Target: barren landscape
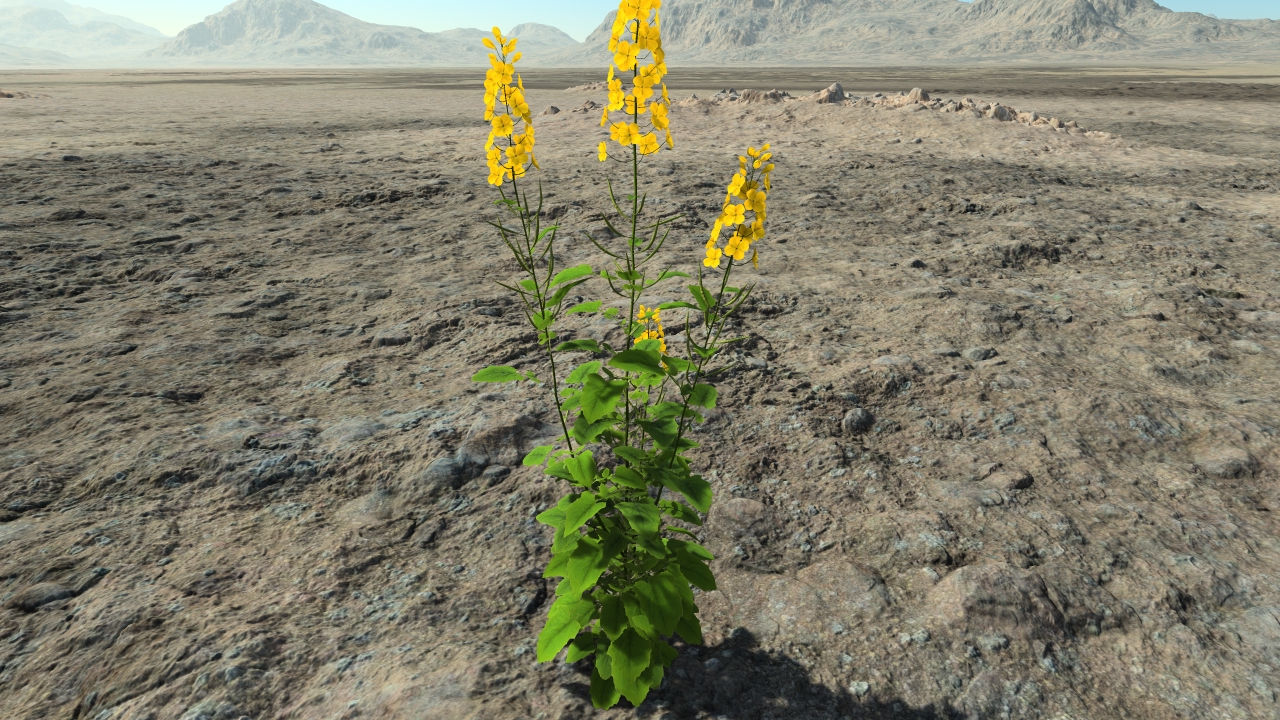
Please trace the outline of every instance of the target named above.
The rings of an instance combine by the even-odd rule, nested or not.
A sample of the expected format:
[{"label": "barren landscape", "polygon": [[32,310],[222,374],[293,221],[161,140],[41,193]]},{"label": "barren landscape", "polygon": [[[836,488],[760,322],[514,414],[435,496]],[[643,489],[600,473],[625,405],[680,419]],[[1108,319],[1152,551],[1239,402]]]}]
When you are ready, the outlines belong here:
[{"label": "barren landscape", "polygon": [[[534,339],[500,287],[516,270],[488,224],[496,192],[485,183],[480,71],[0,73],[0,512],[0,718],[106,720],[321,718],[1038,718],[1068,720],[1280,717],[1280,456],[1276,436],[1280,407],[1280,68],[1202,71],[1076,69],[680,70],[671,73],[675,148],[650,162],[647,187],[655,213],[681,216],[664,260],[692,272],[744,146],[772,141],[777,165],[755,296],[742,318],[719,408],[698,431],[698,463],[717,493],[702,537],[715,554],[719,590],[698,595],[707,644],[683,648],[664,684],[641,708],[592,711],[582,667],[534,662],[532,649],[553,586],[541,578],[552,536],[532,518],[564,489],[519,462],[524,451],[555,434],[543,387],[474,385],[468,377],[489,363],[545,370]],[[603,72],[528,71],[547,206],[568,262],[603,262],[583,232],[603,237],[608,172],[595,155],[601,90],[571,90]],[[581,320],[571,331],[585,338],[619,335],[603,321]],[[838,81],[852,98],[820,104],[810,95]],[[797,100],[741,91],[787,90]]]}]

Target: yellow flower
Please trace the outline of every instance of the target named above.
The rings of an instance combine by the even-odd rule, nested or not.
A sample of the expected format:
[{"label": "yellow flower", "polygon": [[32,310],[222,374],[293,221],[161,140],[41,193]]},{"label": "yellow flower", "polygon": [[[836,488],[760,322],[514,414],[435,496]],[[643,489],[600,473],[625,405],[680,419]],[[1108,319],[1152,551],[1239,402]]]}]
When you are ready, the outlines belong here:
[{"label": "yellow flower", "polygon": [[753,189],[746,192],[747,205],[753,212],[761,213],[765,211],[766,207],[766,193]]},{"label": "yellow flower", "polygon": [[710,267],[719,268],[723,252],[719,248],[711,247],[706,249],[707,251],[703,263],[705,266]]},{"label": "yellow flower", "polygon": [[758,255],[757,251],[753,249],[752,252],[752,257],[751,261],[754,268],[758,270],[759,268]]},{"label": "yellow flower", "polygon": [[655,103],[650,106],[650,112],[653,125],[657,129],[665,130],[669,127],[668,108],[665,104],[659,103]]},{"label": "yellow flower", "polygon": [[729,195],[738,195],[746,182],[746,178],[744,174],[740,172],[735,174],[728,187],[728,191]]},{"label": "yellow flower", "polygon": [[638,140],[638,152],[642,155],[647,155],[657,153],[661,147],[655,133],[651,132],[641,136]]},{"label": "yellow flower", "polygon": [[[515,51],[518,42],[517,38],[505,38],[498,27],[492,29],[493,39],[484,38],[484,45],[496,52],[489,54],[490,68],[486,71],[483,100],[485,107],[484,118],[492,124],[485,144],[486,162],[489,169],[488,183],[498,186],[525,175],[529,167],[539,167],[534,151],[535,140],[530,109],[525,99],[522,78],[515,73],[515,63],[521,59],[521,53]],[[505,139],[505,145],[498,144]]]},{"label": "yellow flower", "polygon": [[666,143],[669,149],[674,149],[673,139],[671,133],[668,128],[665,132]]},{"label": "yellow flower", "polygon": [[493,135],[498,136],[509,136],[512,134],[514,125],[511,116],[507,115],[499,115],[494,117],[492,121]]},{"label": "yellow flower", "polygon": [[600,162],[605,162],[608,158],[607,148],[607,144],[603,141],[599,143],[598,150],[598,158]]},{"label": "yellow flower", "polygon": [[721,220],[724,225],[736,225],[744,222],[745,210],[745,206],[740,204],[734,204],[725,207],[721,216]]}]

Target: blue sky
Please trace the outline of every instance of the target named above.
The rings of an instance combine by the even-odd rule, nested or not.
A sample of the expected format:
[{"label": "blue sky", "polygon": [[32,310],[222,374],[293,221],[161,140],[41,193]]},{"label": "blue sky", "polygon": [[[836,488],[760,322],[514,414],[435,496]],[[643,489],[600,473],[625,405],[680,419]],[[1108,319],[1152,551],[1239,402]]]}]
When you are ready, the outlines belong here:
[{"label": "blue sky", "polygon": [[[435,0],[318,0],[324,4],[366,21],[384,24],[407,25],[434,32],[463,26],[487,28],[496,23],[505,29],[523,22],[540,22],[557,26],[579,40],[583,39],[618,2],[610,0],[481,0],[446,2]],[[179,3],[168,0],[69,0],[74,4],[89,6],[104,11],[123,15],[157,28],[168,34],[175,34],[183,28],[219,11],[230,0],[189,0]],[[1261,18],[1280,19],[1280,0],[1163,0],[1162,4],[1174,10],[1211,13],[1224,18]]]}]

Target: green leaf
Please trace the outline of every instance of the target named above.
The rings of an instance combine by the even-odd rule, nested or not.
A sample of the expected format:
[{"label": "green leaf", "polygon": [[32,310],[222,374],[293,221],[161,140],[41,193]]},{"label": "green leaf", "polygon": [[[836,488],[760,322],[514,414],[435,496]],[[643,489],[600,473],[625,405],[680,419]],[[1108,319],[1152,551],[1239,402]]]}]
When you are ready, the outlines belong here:
[{"label": "green leaf", "polygon": [[676,627],[676,633],[689,644],[696,645],[702,644],[702,634],[699,620],[696,615],[686,614],[681,618]]},{"label": "green leaf", "polygon": [[702,559],[708,562],[714,560],[714,555],[704,547],[696,543],[692,543],[678,540],[669,540],[668,545],[675,551],[685,552],[691,555]]},{"label": "green leaf", "polygon": [[570,474],[570,480],[583,487],[589,487],[594,483],[597,473],[597,468],[591,451],[583,451],[578,456],[565,460],[565,465]]},{"label": "green leaf", "polygon": [[589,301],[577,304],[568,309],[565,314],[568,314],[594,312],[598,311],[602,303],[601,301],[598,300],[594,301]]},{"label": "green leaf", "polygon": [[648,483],[644,477],[633,469],[625,466],[619,466],[614,469],[614,481],[625,486],[640,490],[648,490]]},{"label": "green leaf", "polygon": [[631,463],[638,466],[647,464],[650,460],[649,454],[644,451],[624,444],[614,448],[614,454]]},{"label": "green leaf", "polygon": [[650,579],[637,582],[634,587],[637,598],[644,613],[652,622],[656,630],[663,635],[671,635],[675,630],[676,625],[683,614],[684,607],[680,593],[674,585],[674,578],[667,572]]},{"label": "green leaf", "polygon": [[483,369],[472,376],[472,381],[479,382],[491,382],[496,383],[517,381],[525,378],[524,374],[514,368],[507,366],[491,366]]},{"label": "green leaf", "polygon": [[535,291],[537,287],[536,283],[531,279],[525,279],[520,281],[520,287],[529,292]]},{"label": "green leaf", "polygon": [[612,679],[612,662],[607,650],[607,645],[603,652],[598,653],[595,660],[595,669],[603,679]]},{"label": "green leaf", "polygon": [[650,503],[640,502],[617,503],[617,508],[636,532],[643,536],[653,536],[659,532],[661,525],[661,514],[657,506]]},{"label": "green leaf", "polygon": [[628,372],[636,372],[656,374],[664,374],[661,364],[661,355],[657,352],[632,348],[619,353],[609,361],[609,365]]},{"label": "green leaf", "polygon": [[626,548],[630,538],[619,528],[615,527],[601,540],[602,563],[607,567],[612,560],[623,552]]},{"label": "green leaf", "polygon": [[575,592],[585,592],[595,585],[609,563],[604,561],[602,551],[598,543],[593,539],[584,537],[579,542],[573,553],[569,555],[566,577],[570,580]]},{"label": "green leaf", "polygon": [[713,574],[703,560],[685,551],[677,551],[675,557],[684,577],[693,585],[705,591],[712,591],[716,589],[716,585]]},{"label": "green leaf", "polygon": [[679,428],[674,418],[668,417],[652,421],[637,420],[637,424],[661,447],[669,447],[674,443],[679,432]]},{"label": "green leaf", "polygon": [[539,662],[546,662],[552,660],[568,642],[577,635],[582,626],[577,620],[572,608],[558,602],[549,610],[547,622],[537,639],[536,657]]},{"label": "green leaf", "polygon": [[530,316],[531,320],[537,330],[542,331],[549,327],[554,321],[555,317],[552,311],[532,313]]},{"label": "green leaf", "polygon": [[649,417],[655,420],[680,416],[686,409],[683,404],[667,401],[651,406],[648,410]]},{"label": "green leaf", "polygon": [[686,273],[678,271],[667,270],[662,272],[659,276],[653,283],[654,284],[673,277],[689,278],[691,276]]},{"label": "green leaf", "polygon": [[622,600],[617,595],[606,595],[601,602],[599,628],[612,640],[616,640],[627,627],[627,618]]},{"label": "green leaf", "polygon": [[590,265],[585,264],[565,269],[555,275],[550,284],[551,287],[573,280],[593,274],[593,270]]},{"label": "green leaf", "polygon": [[715,300],[712,293],[699,285],[689,285],[689,289],[697,304],[698,308],[705,312],[711,309],[715,304]]},{"label": "green leaf", "polygon": [[594,423],[589,423],[583,415],[579,414],[575,420],[572,430],[573,436],[581,443],[585,445],[596,441],[602,432],[614,424],[613,420],[607,418]]},{"label": "green leaf", "polygon": [[552,507],[537,515],[535,518],[538,522],[548,525],[554,528],[559,529],[563,527],[565,515],[564,509],[557,507]]},{"label": "green leaf", "polygon": [[594,634],[588,633],[580,633],[569,645],[565,660],[566,662],[571,663],[576,662],[590,655],[596,651],[596,642]]},{"label": "green leaf", "polygon": [[639,706],[647,695],[648,687],[638,685],[637,680],[648,666],[653,644],[629,627],[617,640],[612,642],[609,649],[613,682],[620,692],[634,705]]},{"label": "green leaf", "polygon": [[579,339],[565,342],[558,345],[555,349],[556,352],[570,352],[577,351],[600,352],[600,348],[597,341],[593,339]]},{"label": "green leaf", "polygon": [[590,684],[590,693],[592,702],[595,708],[604,709],[613,708],[622,697],[611,678],[602,678],[597,668],[593,668]]},{"label": "green leaf", "polygon": [[525,457],[521,463],[525,466],[538,466],[543,464],[549,453],[553,450],[553,446],[549,445],[544,445],[533,448]]},{"label": "green leaf", "polygon": [[596,373],[585,376],[583,391],[581,397],[581,411],[588,421],[594,423],[614,410],[627,388],[627,383],[623,380],[607,380]]},{"label": "green leaf", "polygon": [[585,492],[564,511],[564,529],[566,533],[574,531],[581,527],[588,520],[606,506],[605,502],[598,502],[595,495],[589,492]]},{"label": "green leaf", "polygon": [[575,530],[567,531],[562,527],[557,527],[553,536],[552,552],[555,554],[569,554],[574,550],[583,536]]},{"label": "green leaf", "polygon": [[700,476],[689,474],[687,470],[674,469],[676,470],[661,472],[662,484],[666,487],[683,495],[693,507],[704,513],[708,512],[712,501],[712,492],[710,484]]},{"label": "green leaf", "polygon": [[568,565],[571,553],[567,552],[554,554],[543,573],[543,578],[564,577],[568,571]]},{"label": "green leaf", "polygon": [[644,613],[632,589],[622,595],[623,604],[630,626],[644,637],[651,639],[657,639],[657,632],[652,623]]},{"label": "green leaf", "polygon": [[663,360],[667,367],[667,375],[674,377],[686,372],[691,371],[696,369],[696,365],[689,361],[682,358],[670,356],[664,356]]},{"label": "green leaf", "polygon": [[677,501],[663,500],[659,504],[663,511],[674,518],[678,520],[700,526],[702,525],[702,520],[698,513],[686,505]]},{"label": "green leaf", "polygon": [[580,383],[584,382],[586,377],[596,373],[600,368],[602,364],[598,361],[590,361],[580,365],[571,372],[567,379],[567,383]]},{"label": "green leaf", "polygon": [[605,309],[603,313],[606,318],[611,319],[616,318],[621,310],[615,307],[611,307]]},{"label": "green leaf", "polygon": [[698,306],[684,301],[671,301],[662,303],[657,307],[661,310],[676,309],[684,308],[685,309],[699,309]]},{"label": "green leaf", "polygon": [[685,394],[687,400],[690,404],[709,409],[714,409],[717,397],[717,391],[715,387],[705,384],[696,384],[691,391],[686,393],[684,387],[681,394]]}]

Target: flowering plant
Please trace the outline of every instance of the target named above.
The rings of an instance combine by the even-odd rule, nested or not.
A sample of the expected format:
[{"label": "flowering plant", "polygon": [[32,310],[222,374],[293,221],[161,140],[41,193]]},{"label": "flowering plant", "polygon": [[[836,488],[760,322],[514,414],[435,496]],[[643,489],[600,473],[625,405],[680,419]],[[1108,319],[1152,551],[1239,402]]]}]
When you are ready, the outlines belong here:
[{"label": "flowering plant", "polygon": [[[538,661],[550,661],[566,649],[567,662],[593,657],[590,695],[596,707],[612,707],[622,697],[639,706],[678,654],[669,641],[676,635],[692,645],[702,641],[694,588],[709,592],[717,586],[708,564],[713,558],[693,532],[712,503],[711,484],[693,471],[687,452],[699,446],[688,435],[718,400],[712,379],[729,368],[716,365],[728,319],[748,297],[752,288],[729,285],[735,264],[759,261],[752,244],[764,237],[765,205],[772,169],[768,148],[749,148],[730,184],[694,284],[687,285],[691,300],[642,305],[643,294],[659,283],[691,275],[667,269],[656,273],[648,266],[665,242],[673,217],[646,223],[639,177],[642,159],[659,151],[658,130],[672,149],[658,15],[661,0],[623,0],[612,30],[608,104],[602,118],[619,150],[600,144],[599,158],[630,163],[631,192],[619,200],[610,182],[617,247],[592,240],[612,265],[598,272],[589,265],[559,268],[554,250],[558,227],[541,227],[541,194],[535,206],[521,182],[537,164],[533,154],[534,132],[519,76],[514,72],[516,42],[494,29],[492,65],[485,82],[486,116],[492,127],[487,143],[490,177],[514,223],[491,222],[515,258],[522,278],[502,285],[515,294],[549,361],[547,377],[508,366],[489,366],[472,377],[478,382],[545,381],[554,395],[561,434],[555,444],[534,448],[523,461],[571,484],[571,492],[536,518],[553,529],[552,557],[543,577],[561,578],[536,648]],[[558,342],[557,322],[577,313],[596,313],[617,321],[627,341],[621,348],[589,338]],[[600,299],[567,306],[570,291],[598,276],[617,300],[608,308]],[[683,325],[669,338],[661,314],[683,310]],[[565,374],[559,367],[571,355],[581,361]],[[733,230],[721,249],[724,230]]]}]

